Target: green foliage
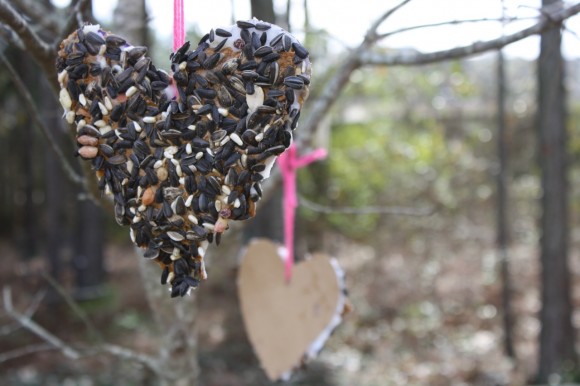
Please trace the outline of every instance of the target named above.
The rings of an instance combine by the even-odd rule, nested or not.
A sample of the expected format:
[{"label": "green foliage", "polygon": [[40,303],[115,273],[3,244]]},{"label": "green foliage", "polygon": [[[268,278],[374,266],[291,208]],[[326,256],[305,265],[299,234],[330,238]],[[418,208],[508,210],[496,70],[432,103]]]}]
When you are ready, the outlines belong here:
[{"label": "green foliage", "polygon": [[78,303],[79,307],[90,317],[92,315],[97,315],[105,312],[109,312],[119,307],[119,294],[110,285],[105,285],[103,295],[94,299],[83,300],[83,301]]},{"label": "green foliage", "polygon": [[128,330],[134,330],[138,328],[147,322],[149,320],[141,314],[135,309],[129,309],[116,316],[115,320],[115,324],[119,327]]},{"label": "green foliage", "polygon": [[568,138],[568,143],[569,149],[571,156],[574,161],[578,161],[580,158],[580,120],[577,118],[580,117],[580,103],[576,103],[571,106],[569,112],[569,116],[568,125],[569,129]]},{"label": "green foliage", "polygon": [[[398,68],[387,71],[383,69],[369,69],[356,71],[351,78],[352,83],[341,100],[332,124],[329,157],[325,162],[300,173],[300,190],[312,201],[332,207],[398,206],[419,208],[439,206],[452,211],[467,200],[486,200],[491,195],[493,181],[489,172],[495,156],[495,147],[492,141],[493,116],[481,121],[467,120],[459,114],[459,110],[447,107],[461,101],[466,104],[477,93],[478,85],[470,81],[458,62],[417,69]],[[376,214],[355,215],[334,213],[322,215],[304,208],[301,213],[307,221],[318,224],[322,221],[327,225],[353,238],[363,240],[374,234],[382,216]]]}]

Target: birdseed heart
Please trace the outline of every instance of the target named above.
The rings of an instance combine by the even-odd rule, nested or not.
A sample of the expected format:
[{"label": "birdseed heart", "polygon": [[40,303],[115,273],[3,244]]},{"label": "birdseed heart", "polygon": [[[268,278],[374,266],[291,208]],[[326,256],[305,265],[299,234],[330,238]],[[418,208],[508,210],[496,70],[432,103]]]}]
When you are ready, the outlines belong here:
[{"label": "birdseed heart", "polygon": [[170,284],[172,297],[183,296],[207,277],[203,258],[208,245],[214,241],[217,245],[230,220],[244,220],[256,215],[256,203],[261,197],[260,181],[268,177],[276,158],[290,146],[302,105],[307,97],[311,70],[308,51],[291,35],[278,26],[252,19],[226,28],[218,28],[205,35],[193,51],[188,42],[171,55],[171,73],[157,69],[146,55],[147,47],[133,46],[123,38],[103,30],[97,25],[87,25],[75,31],[61,43],[57,61],[58,79],[61,89],[59,97],[68,123],[75,124],[79,156],[90,161],[97,177],[99,190],[113,197],[116,222],[129,226],[132,241],[144,250],[143,257],[156,261],[162,267],[161,284]]}]

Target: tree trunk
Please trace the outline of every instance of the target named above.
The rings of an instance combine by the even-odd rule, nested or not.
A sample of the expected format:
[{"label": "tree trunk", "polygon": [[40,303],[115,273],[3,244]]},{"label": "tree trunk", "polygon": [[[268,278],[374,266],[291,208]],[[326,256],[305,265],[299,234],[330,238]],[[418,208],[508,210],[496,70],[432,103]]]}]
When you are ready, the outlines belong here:
[{"label": "tree trunk", "polygon": [[136,247],[136,254],[139,261],[139,266],[147,299],[151,309],[158,330],[159,348],[157,359],[164,372],[159,380],[161,386],[195,386],[199,377],[199,368],[197,346],[197,331],[195,327],[197,315],[197,290],[191,291],[191,296],[174,299],[170,299],[167,287],[160,284],[160,270],[158,265],[149,260],[142,258],[143,251]]},{"label": "tree trunk", "polygon": [[515,358],[515,352],[513,344],[513,313],[511,305],[512,284],[510,274],[508,248],[509,238],[507,208],[507,183],[506,185],[507,157],[506,118],[505,106],[506,90],[505,63],[503,52],[499,50],[498,55],[497,77],[498,93],[498,99],[497,103],[498,109],[498,122],[497,149],[498,153],[497,188],[497,248],[500,264],[500,273],[502,284],[502,299],[504,338],[504,347],[506,354],[511,358]]},{"label": "tree trunk", "polygon": [[243,242],[246,243],[251,239],[257,237],[264,237],[276,242],[283,242],[282,200],[282,190],[281,186],[272,187],[272,192],[270,197],[258,202],[258,209],[256,216],[248,221],[243,227]]},{"label": "tree trunk", "polygon": [[113,19],[113,23],[116,33],[120,34],[134,45],[150,46],[147,24],[148,18],[146,5],[144,0],[119,0],[114,11]]},{"label": "tree trunk", "polygon": [[271,23],[276,23],[276,16],[274,11],[273,2],[272,0],[251,0],[251,10],[252,16],[256,17],[257,19]]},{"label": "tree trunk", "polygon": [[[37,224],[34,220],[37,216],[33,199],[33,192],[35,188],[35,163],[37,160],[37,155],[35,151],[35,132],[29,116],[26,112],[21,112],[21,126],[19,130],[18,148],[21,158],[20,165],[22,176],[23,204],[21,216],[22,220],[22,227],[21,250],[24,258],[29,259],[33,257],[37,251],[37,243],[39,239]],[[24,82],[30,90],[34,90],[40,79],[40,74],[35,64],[28,61],[25,53],[21,52],[15,53],[19,58],[19,62],[23,64],[17,68]]]},{"label": "tree trunk", "polygon": [[[542,208],[541,223],[541,239],[540,244],[541,254],[542,306],[540,314],[541,324],[538,381],[547,382],[550,375],[557,373],[561,375],[576,365],[575,335],[571,320],[572,310],[570,283],[570,274],[568,266],[568,241],[569,237],[568,222],[568,197],[566,131],[566,100],[564,88],[564,64],[561,52],[561,28],[554,28],[542,34],[538,71],[539,76],[538,101],[539,158],[541,172],[541,183],[543,194],[541,201]],[[554,6],[559,0],[543,0],[543,6]]]},{"label": "tree trunk", "polygon": [[75,298],[81,300],[94,299],[103,296],[104,292],[104,287],[103,287],[105,276],[103,252],[104,236],[103,229],[104,225],[102,209],[89,200],[83,200],[78,202],[77,206],[79,223],[78,226],[79,232],[76,242],[76,251],[73,261],[73,265],[76,276],[76,281]]},{"label": "tree trunk", "polygon": [[[61,278],[62,268],[62,262],[61,255],[63,245],[66,239],[63,225],[63,209],[64,205],[63,194],[63,185],[65,182],[62,169],[54,153],[47,149],[45,152],[45,179],[47,219],[46,224],[46,255],[50,268],[50,275],[57,281]],[[49,120],[49,125],[55,128],[53,135],[54,140],[62,145],[62,133],[60,129],[63,120],[53,112],[60,110],[48,86],[40,88],[45,95],[41,98],[43,115]],[[68,189],[71,185],[66,185]]]}]

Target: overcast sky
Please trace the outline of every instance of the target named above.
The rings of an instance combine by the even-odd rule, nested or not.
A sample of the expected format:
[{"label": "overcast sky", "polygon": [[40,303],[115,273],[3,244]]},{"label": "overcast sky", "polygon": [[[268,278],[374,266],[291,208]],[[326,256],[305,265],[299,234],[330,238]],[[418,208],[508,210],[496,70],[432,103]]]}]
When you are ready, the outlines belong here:
[{"label": "overcast sky", "polygon": [[[364,33],[372,21],[399,1],[388,0],[308,0],[311,24],[316,28],[320,28],[329,32],[336,44],[344,44],[351,47],[360,42]],[[384,24],[382,31],[393,30],[404,27],[448,20],[482,18],[496,18],[502,16],[501,0],[413,0]],[[499,36],[501,29],[498,23],[476,23],[467,25],[443,27],[398,35],[387,40],[382,44],[392,47],[411,47],[424,51],[439,50]],[[249,0],[185,0],[185,21],[187,25],[197,25],[200,31],[204,32],[216,27],[230,25],[232,10],[237,20],[250,18]],[[147,0],[152,27],[163,38],[170,40],[172,32],[173,9],[171,0]],[[573,33],[567,32],[564,37],[564,52],[567,57],[580,57],[580,17],[577,16],[568,21],[567,26]],[[536,10],[540,4],[540,0],[505,0],[508,16],[531,17],[537,15]],[[533,37],[510,46],[507,51],[508,55],[519,56],[531,59],[537,57],[539,40]],[[106,21],[110,19],[117,0],[99,0],[94,2],[94,13],[98,20]],[[291,22],[294,29],[298,29],[303,23],[303,0],[292,0]],[[525,26],[532,22],[522,22],[507,29],[506,33]],[[275,6],[285,10],[286,0],[275,0]],[[70,0],[52,0],[59,4],[68,4]]]}]

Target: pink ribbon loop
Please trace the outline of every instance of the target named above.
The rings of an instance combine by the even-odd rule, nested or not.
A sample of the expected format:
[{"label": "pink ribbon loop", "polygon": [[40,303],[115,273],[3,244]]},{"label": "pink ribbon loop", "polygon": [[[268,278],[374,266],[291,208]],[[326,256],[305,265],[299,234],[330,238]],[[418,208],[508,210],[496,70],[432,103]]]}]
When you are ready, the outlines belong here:
[{"label": "pink ribbon loop", "polygon": [[315,161],[325,158],[327,155],[326,149],[318,149],[301,157],[297,156],[296,145],[292,145],[284,153],[279,156],[278,163],[281,170],[283,182],[283,202],[284,224],[284,241],[286,250],[285,267],[285,278],[288,283],[291,279],[294,260],[294,230],[295,212],[298,205],[296,180],[297,174],[297,169],[304,167]]}]

